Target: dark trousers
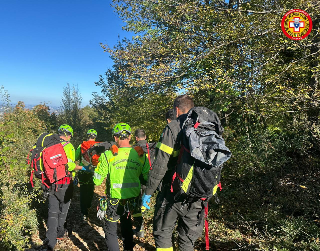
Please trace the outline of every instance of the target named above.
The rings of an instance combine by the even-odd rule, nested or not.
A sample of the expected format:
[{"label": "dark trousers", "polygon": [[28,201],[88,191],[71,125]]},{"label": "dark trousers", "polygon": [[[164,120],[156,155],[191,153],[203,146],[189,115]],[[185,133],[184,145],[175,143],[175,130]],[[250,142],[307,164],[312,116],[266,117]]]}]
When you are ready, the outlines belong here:
[{"label": "dark trousers", "polygon": [[84,215],[88,215],[88,210],[91,206],[92,201],[94,192],[94,184],[89,183],[87,184],[80,184],[80,203],[81,213]]},{"label": "dark trousers", "polygon": [[201,236],[204,222],[204,205],[205,207],[207,202],[199,200],[188,202],[175,202],[169,191],[165,192],[159,192],[157,199],[153,224],[153,231],[155,242],[157,248],[172,248],[172,233],[177,221],[177,225],[179,250],[188,251],[193,251],[195,241]]},{"label": "dark trousers", "polygon": [[55,188],[53,188],[53,191],[49,193],[48,200],[49,205],[48,212],[47,230],[46,235],[46,242],[49,250],[53,250],[55,245],[57,241],[57,237],[63,237],[65,233],[65,229],[64,227],[69,207],[71,202],[72,192],[72,185],[61,185],[55,192]]},{"label": "dark trousers", "polygon": [[145,189],[145,187],[143,184],[141,190],[141,194],[140,196],[136,198],[135,203],[137,203],[136,206],[135,206],[132,214],[134,226],[136,227],[136,233],[141,232],[139,231],[144,231],[144,222],[143,215],[141,209],[142,204],[142,200],[141,198],[143,193]]},{"label": "dark trousers", "polygon": [[[106,213],[106,217],[103,221],[104,224],[103,227],[105,234],[105,238],[107,247],[109,251],[120,251],[119,247],[117,233],[117,223],[120,218],[121,233],[123,240],[124,250],[133,250],[134,245],[133,240],[133,233],[132,226],[131,215],[127,213],[123,205],[117,200],[113,200],[113,205],[108,204],[108,207]],[[116,201],[118,201],[117,203],[116,205]]]}]

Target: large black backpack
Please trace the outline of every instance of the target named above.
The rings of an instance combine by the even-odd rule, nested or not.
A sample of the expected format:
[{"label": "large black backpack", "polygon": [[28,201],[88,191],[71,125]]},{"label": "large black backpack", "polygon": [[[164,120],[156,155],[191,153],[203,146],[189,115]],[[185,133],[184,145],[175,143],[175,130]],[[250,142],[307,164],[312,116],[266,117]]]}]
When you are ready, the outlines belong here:
[{"label": "large black backpack", "polygon": [[97,143],[92,146],[88,150],[89,155],[93,156],[94,155],[100,155],[105,152],[105,151],[110,149],[113,146],[111,145],[115,145],[116,143],[112,141],[109,142],[107,141],[103,142],[101,142]]},{"label": "large black backpack", "polygon": [[231,157],[231,152],[225,145],[224,139],[221,137],[223,130],[219,119],[216,113],[204,107],[194,107],[188,112],[187,117],[182,126],[181,148],[175,172],[172,178],[171,192],[173,193],[176,200],[186,199],[186,197],[208,199],[213,196],[220,181],[221,171],[223,163]]}]

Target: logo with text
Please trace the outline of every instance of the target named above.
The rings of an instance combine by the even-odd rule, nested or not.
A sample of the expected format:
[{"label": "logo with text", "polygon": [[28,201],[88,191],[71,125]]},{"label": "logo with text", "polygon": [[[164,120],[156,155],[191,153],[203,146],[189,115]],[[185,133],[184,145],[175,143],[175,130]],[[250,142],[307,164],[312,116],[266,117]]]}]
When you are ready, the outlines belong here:
[{"label": "logo with text", "polygon": [[292,9],[285,14],[282,19],[281,25],[283,33],[289,38],[293,40],[301,40],[307,37],[310,33],[312,29],[312,21],[310,15],[306,12],[302,10],[298,9]]}]

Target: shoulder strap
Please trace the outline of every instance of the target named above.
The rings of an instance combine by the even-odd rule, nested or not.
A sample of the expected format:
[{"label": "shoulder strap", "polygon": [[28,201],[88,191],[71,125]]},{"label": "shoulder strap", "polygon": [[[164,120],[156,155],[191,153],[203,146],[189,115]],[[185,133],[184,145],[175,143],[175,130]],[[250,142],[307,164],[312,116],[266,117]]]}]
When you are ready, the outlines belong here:
[{"label": "shoulder strap", "polygon": [[37,140],[36,145],[37,147],[41,146],[39,147],[44,147],[44,144],[43,146],[45,138],[50,136],[54,134],[44,133],[40,135]]},{"label": "shoulder strap", "polygon": [[147,142],[146,145],[148,153],[148,157],[150,168],[151,171],[152,169],[152,168],[150,156],[149,144]]},{"label": "shoulder strap", "polygon": [[67,141],[68,142],[63,142],[65,143],[61,145],[64,147],[69,144],[71,143]]}]

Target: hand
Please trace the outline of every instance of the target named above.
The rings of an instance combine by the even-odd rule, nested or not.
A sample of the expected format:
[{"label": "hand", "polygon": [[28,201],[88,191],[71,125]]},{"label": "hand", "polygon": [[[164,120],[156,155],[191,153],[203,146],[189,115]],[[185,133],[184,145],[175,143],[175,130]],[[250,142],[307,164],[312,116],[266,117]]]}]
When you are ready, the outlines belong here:
[{"label": "hand", "polygon": [[145,207],[146,209],[150,209],[150,206],[146,203],[150,203],[150,201],[151,195],[149,195],[143,194],[142,199],[142,207]]}]

